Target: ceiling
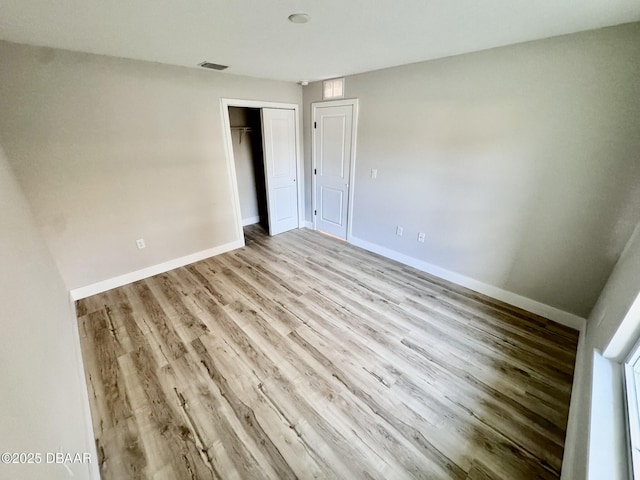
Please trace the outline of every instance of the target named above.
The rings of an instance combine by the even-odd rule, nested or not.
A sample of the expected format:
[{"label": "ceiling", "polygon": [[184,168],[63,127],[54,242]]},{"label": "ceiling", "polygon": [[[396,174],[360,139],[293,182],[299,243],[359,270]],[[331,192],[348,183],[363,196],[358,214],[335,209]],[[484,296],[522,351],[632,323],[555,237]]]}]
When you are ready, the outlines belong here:
[{"label": "ceiling", "polygon": [[[9,41],[193,67],[204,60],[231,66],[226,72],[230,73],[290,81],[315,80],[357,73],[527,41],[640,20],[640,0],[276,0],[0,0],[0,38]],[[287,20],[288,15],[298,12],[308,13],[312,18],[308,24],[294,24]]]}]

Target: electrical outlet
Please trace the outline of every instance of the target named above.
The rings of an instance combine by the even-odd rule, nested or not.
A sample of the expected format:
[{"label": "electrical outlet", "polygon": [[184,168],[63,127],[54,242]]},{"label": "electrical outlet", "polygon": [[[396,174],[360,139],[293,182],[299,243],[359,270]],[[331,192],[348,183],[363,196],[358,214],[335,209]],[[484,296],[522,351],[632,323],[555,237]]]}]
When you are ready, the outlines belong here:
[{"label": "electrical outlet", "polygon": [[398,236],[402,236],[403,234],[403,227],[399,226],[397,226],[396,231],[396,235]]},{"label": "electrical outlet", "polygon": [[372,179],[376,179],[377,177],[377,169],[372,169],[371,172],[371,177]]},{"label": "electrical outlet", "polygon": [[136,240],[137,249],[142,249],[146,248],[146,245],[144,239],[140,239]]},{"label": "electrical outlet", "polygon": [[418,242],[424,243],[425,241],[425,233],[423,232],[419,232],[418,237]]}]

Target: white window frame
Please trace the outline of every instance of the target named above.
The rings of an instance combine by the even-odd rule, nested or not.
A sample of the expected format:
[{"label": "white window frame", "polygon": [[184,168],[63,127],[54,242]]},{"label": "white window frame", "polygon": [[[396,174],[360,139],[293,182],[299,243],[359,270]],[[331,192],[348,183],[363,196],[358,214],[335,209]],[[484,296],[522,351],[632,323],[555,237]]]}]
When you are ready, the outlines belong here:
[{"label": "white window frame", "polygon": [[[607,312],[607,304],[597,304],[591,315],[595,321],[594,326],[598,336],[598,328],[605,317],[623,317],[603,352],[599,352],[597,348],[593,350],[592,390],[590,404],[591,410],[589,432],[588,474],[591,478],[640,479],[640,470],[634,466],[634,454],[632,448],[632,437],[635,446],[639,446],[638,440],[640,429],[640,400],[637,382],[640,378],[634,371],[633,366],[639,371],[640,345],[640,291],[628,307],[621,304],[621,300],[626,299],[625,294],[632,293],[623,291],[623,295],[611,297],[616,301],[609,301],[609,307],[614,309],[614,313]],[[563,473],[562,479],[570,480],[574,477]],[[606,477],[604,472],[610,472]]]},{"label": "white window frame", "polygon": [[631,470],[634,479],[640,479],[640,405],[638,402],[640,398],[640,341],[634,347],[624,363],[624,374],[625,376],[627,421]]}]

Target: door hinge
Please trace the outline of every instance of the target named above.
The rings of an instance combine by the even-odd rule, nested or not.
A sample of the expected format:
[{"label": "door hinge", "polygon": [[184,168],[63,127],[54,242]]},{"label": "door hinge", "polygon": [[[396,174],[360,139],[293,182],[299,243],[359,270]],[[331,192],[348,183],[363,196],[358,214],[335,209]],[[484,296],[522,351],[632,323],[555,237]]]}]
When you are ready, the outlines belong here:
[{"label": "door hinge", "polygon": [[314,129],[318,128],[317,127],[317,124],[314,120]]},{"label": "door hinge", "polygon": [[314,210],[314,216],[318,215],[317,214],[317,210]]}]

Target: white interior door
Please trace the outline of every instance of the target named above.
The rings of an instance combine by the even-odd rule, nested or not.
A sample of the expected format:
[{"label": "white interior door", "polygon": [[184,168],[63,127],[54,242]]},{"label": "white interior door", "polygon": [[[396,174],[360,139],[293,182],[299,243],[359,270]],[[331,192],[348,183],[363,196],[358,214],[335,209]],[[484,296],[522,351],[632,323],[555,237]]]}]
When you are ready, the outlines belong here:
[{"label": "white interior door", "polygon": [[295,110],[261,108],[263,139],[269,231],[269,235],[275,235],[298,227],[297,161],[295,117]]},{"label": "white interior door", "polygon": [[314,164],[315,186],[315,229],[322,231],[343,239],[347,239],[348,206],[350,183],[350,175],[352,156],[352,133],[354,105],[324,106],[314,105]]}]

